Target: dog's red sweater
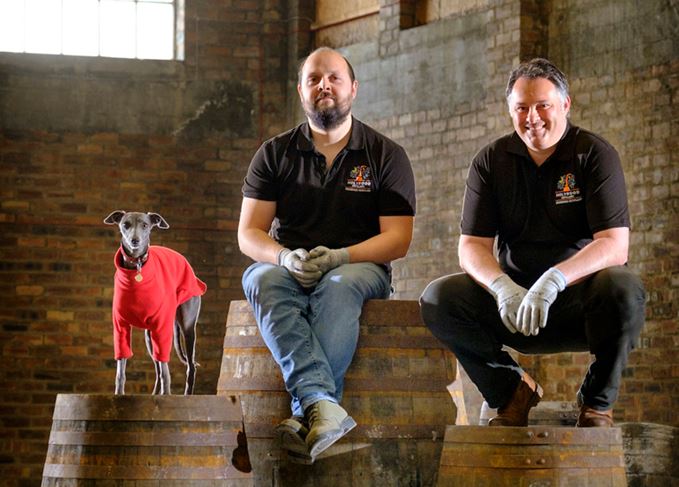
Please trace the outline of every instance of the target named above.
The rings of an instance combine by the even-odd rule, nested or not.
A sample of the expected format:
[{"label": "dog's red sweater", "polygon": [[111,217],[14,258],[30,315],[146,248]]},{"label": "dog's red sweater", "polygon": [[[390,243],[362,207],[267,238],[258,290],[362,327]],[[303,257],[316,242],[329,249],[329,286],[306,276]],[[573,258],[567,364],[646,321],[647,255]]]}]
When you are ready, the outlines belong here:
[{"label": "dog's red sweater", "polygon": [[203,295],[207,288],[206,284],[196,277],[188,261],[178,252],[162,246],[150,246],[147,260],[141,270],[142,280],[136,281],[137,271],[123,268],[120,264],[122,248],[119,249],[114,258],[116,268],[112,314],[113,320],[115,360],[133,356],[131,345],[131,326],[150,330],[153,347],[153,360],[169,362],[172,347],[174,323],[177,307],[194,296]]}]

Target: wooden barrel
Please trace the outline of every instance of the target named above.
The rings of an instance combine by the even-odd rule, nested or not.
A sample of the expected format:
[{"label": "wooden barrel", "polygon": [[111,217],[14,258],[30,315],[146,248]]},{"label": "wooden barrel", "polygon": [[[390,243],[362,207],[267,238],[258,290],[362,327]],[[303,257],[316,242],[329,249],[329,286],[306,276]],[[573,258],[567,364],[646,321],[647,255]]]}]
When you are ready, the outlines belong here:
[{"label": "wooden barrel", "polygon": [[58,394],[56,402],[41,486],[85,486],[106,483],[120,487],[157,486],[169,487],[190,486],[253,486],[243,428],[241,408],[236,396],[169,396],[131,395],[127,396]]},{"label": "wooden barrel", "polygon": [[622,431],[625,461],[625,466],[629,487],[650,487],[679,486],[679,428],[673,426],[650,423],[634,422],[618,424]]},{"label": "wooden barrel", "polygon": [[496,487],[534,486],[575,486],[626,487],[621,428],[584,428],[539,426],[517,427],[449,426],[446,431],[437,485],[441,487],[491,486]]},{"label": "wooden barrel", "polygon": [[455,358],[430,333],[421,321],[418,303],[414,301],[372,300],[365,303],[360,320],[360,333],[357,351],[346,377],[343,406],[359,424],[348,435],[321,455],[312,466],[300,466],[288,461],[274,442],[274,428],[281,420],[290,416],[290,398],[285,389],[281,374],[260,336],[250,308],[246,301],[231,301],[226,326],[223,357],[217,394],[240,395],[256,485],[336,485],[359,486],[392,485],[434,485],[445,427],[455,422],[455,405],[445,387],[455,379]]}]

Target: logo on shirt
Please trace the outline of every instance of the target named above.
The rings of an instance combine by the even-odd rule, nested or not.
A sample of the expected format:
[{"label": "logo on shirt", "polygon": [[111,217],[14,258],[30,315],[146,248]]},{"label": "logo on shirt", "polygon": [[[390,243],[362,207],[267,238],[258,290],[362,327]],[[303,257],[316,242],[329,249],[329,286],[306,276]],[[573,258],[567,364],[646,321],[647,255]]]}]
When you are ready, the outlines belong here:
[{"label": "logo on shirt", "polygon": [[345,186],[345,190],[350,191],[363,192],[367,192],[371,191],[372,183],[372,177],[370,168],[366,165],[358,165],[351,170]]},{"label": "logo on shirt", "polygon": [[557,184],[557,190],[555,193],[555,202],[557,205],[561,204],[577,202],[582,200],[580,190],[576,182],[575,177],[572,173],[568,173],[561,176]]}]

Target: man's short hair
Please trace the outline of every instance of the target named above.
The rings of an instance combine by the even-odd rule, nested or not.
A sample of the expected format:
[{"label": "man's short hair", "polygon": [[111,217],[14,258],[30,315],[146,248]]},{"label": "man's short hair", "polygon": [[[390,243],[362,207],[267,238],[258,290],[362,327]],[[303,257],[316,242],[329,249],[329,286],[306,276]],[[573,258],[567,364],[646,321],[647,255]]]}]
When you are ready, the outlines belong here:
[{"label": "man's short hair", "polygon": [[325,51],[334,52],[338,54],[343,58],[347,65],[350,78],[352,83],[356,80],[354,70],[351,64],[346,57],[334,49],[326,46],[321,46],[313,51],[307,56],[300,61],[298,68],[298,83],[300,83],[301,85],[303,68],[306,62],[309,57],[316,53]]},{"label": "man's short hair", "polygon": [[517,80],[522,77],[531,79],[544,78],[552,82],[557,88],[564,101],[569,95],[569,87],[567,79],[563,72],[558,69],[555,65],[548,60],[543,58],[535,58],[527,62],[523,62],[511,72],[507,83],[506,94],[508,100],[510,96],[514,85]]}]

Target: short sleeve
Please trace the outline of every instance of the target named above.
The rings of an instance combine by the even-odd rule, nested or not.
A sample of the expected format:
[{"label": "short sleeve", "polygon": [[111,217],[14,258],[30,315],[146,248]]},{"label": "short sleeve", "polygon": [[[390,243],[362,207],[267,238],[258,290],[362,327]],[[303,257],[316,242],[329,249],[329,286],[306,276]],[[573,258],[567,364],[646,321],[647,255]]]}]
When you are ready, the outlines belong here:
[{"label": "short sleeve", "polygon": [[592,233],[616,227],[630,227],[630,221],[624,175],[618,153],[613,147],[603,141],[593,144],[590,154],[587,157],[586,167],[588,172],[586,194],[586,208],[588,223]]},{"label": "short sleeve", "polygon": [[382,179],[379,192],[379,212],[380,216],[414,216],[416,211],[416,197],[414,177],[410,161],[404,149],[397,145],[385,160]]},{"label": "short sleeve", "polygon": [[270,142],[265,142],[257,151],[252,159],[247,172],[242,189],[243,196],[246,197],[260,200],[273,201],[277,199],[276,173],[275,171],[276,163],[274,153]]},{"label": "short sleeve", "polygon": [[461,233],[465,235],[484,237],[494,237],[498,230],[498,217],[495,205],[495,200],[492,190],[489,158],[489,148],[485,148],[475,156],[470,166],[465,187],[461,223]]}]

